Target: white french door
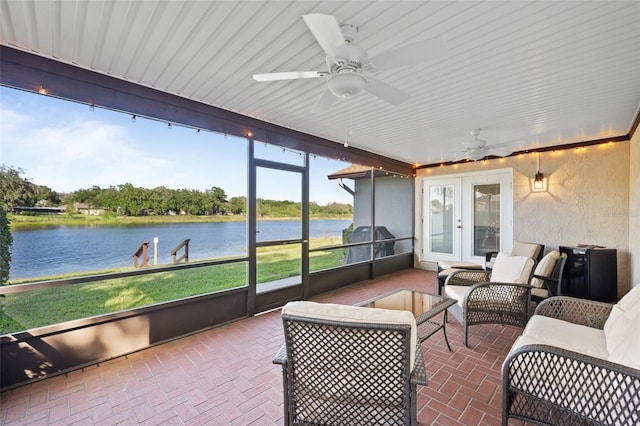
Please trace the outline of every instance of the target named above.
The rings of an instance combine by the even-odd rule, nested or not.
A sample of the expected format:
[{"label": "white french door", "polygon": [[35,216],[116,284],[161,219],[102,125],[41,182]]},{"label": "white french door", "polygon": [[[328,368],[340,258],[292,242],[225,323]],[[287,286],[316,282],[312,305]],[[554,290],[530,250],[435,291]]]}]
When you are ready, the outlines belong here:
[{"label": "white french door", "polygon": [[513,239],[513,191],[512,187],[513,175],[511,170],[498,170],[485,173],[473,173],[423,179],[423,259],[427,261],[458,260],[484,264],[484,254],[493,251],[510,251]]}]

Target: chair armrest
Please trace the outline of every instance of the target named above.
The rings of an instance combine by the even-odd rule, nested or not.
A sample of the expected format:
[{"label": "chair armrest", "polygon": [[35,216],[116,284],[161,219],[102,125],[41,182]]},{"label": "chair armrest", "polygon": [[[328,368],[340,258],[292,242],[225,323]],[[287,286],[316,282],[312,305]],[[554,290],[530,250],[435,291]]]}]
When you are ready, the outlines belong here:
[{"label": "chair armrest", "polygon": [[475,283],[488,281],[490,277],[490,272],[481,270],[462,270],[451,273],[447,278],[444,285],[471,286],[475,284]]},{"label": "chair armrest", "polygon": [[514,417],[523,420],[533,420],[537,424],[554,424],[561,418],[594,424],[638,425],[640,420],[640,370],[635,369],[583,354],[546,345],[525,345],[510,353],[505,360],[502,367],[503,409],[503,419]]},{"label": "chair armrest", "polygon": [[556,281],[558,279],[548,276],[546,276],[534,274],[533,273],[532,278],[537,278],[546,282],[552,281]]},{"label": "chair armrest", "polygon": [[530,294],[533,287],[529,284],[515,283],[487,282],[475,283],[466,292],[463,305],[468,310],[486,310],[508,312],[526,312],[528,317],[529,310]]},{"label": "chair armrest", "polygon": [[500,252],[496,251],[493,251],[485,253],[485,270],[490,271],[492,269],[495,258],[498,254]]},{"label": "chair armrest", "polygon": [[428,385],[428,383],[422,350],[419,344],[416,347],[415,359],[413,369],[411,373],[411,382],[417,384],[424,385]]},{"label": "chair armrest", "polygon": [[566,321],[576,324],[587,326],[594,328],[603,329],[606,321],[609,316],[613,306],[612,304],[564,296],[556,296],[549,298],[537,305],[535,312],[536,315],[541,315]]},{"label": "chair armrest", "polygon": [[283,344],[275,356],[272,362],[273,364],[277,364],[285,366],[287,365],[287,357],[286,346],[287,345]]}]

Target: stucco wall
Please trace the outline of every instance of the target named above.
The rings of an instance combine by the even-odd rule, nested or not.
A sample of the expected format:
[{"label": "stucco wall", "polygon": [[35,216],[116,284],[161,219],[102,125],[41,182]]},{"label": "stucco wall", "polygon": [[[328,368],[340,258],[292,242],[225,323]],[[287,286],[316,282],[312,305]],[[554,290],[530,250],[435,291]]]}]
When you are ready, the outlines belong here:
[{"label": "stucco wall", "polygon": [[630,145],[630,174],[629,195],[630,201],[629,206],[629,239],[629,250],[631,254],[630,270],[631,280],[631,286],[640,285],[640,127],[633,136]]},{"label": "stucco wall", "polygon": [[[630,142],[604,144],[585,148],[540,153],[540,170],[548,180],[548,192],[536,193],[531,192],[531,178],[536,174],[536,154],[526,154],[519,156],[467,163],[458,165],[418,170],[416,178],[416,239],[421,240],[422,177],[498,169],[508,167],[513,168],[514,202],[514,240],[537,242],[545,244],[546,252],[561,245],[594,244],[617,249],[618,271],[618,296],[625,294],[630,287],[630,225],[629,215],[630,203]],[[422,246],[422,241],[416,241],[416,253]],[[637,140],[634,147],[636,157],[638,152]],[[637,191],[639,184],[637,177],[634,184]],[[636,233],[635,249],[639,250]],[[636,211],[635,224],[637,229],[638,220]]]}]

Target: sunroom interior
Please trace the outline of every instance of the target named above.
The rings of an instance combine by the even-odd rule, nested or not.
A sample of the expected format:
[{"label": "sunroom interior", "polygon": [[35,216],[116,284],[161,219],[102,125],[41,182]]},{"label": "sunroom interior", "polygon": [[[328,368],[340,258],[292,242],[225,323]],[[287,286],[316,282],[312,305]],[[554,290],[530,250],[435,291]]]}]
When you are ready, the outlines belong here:
[{"label": "sunroom interior", "polygon": [[[405,2],[193,1],[178,2],[1,0],[0,82],[5,90],[19,90],[156,122],[229,137],[243,144],[247,202],[247,253],[229,259],[198,262],[127,272],[126,277],[209,269],[214,276],[221,266],[236,265],[245,271],[245,282],[230,289],[199,294],[162,303],[12,332],[2,336],[2,390],[9,390],[103,362],[184,336],[274,310],[293,300],[308,300],[365,281],[412,269],[435,272],[440,253],[432,248],[430,188],[434,185],[483,185],[502,175],[501,236],[495,248],[509,250],[515,240],[542,243],[547,249],[584,244],[616,249],[617,282],[610,283],[619,299],[640,281],[640,3],[629,1],[586,3]],[[420,50],[402,52],[397,68],[367,71],[367,81],[380,81],[410,95],[398,103],[373,90],[327,101],[326,54],[302,16],[322,13],[357,29],[350,44],[364,49],[370,59],[407,45]],[[364,239],[331,246],[309,245],[310,185],[311,179],[328,179],[353,192],[354,227],[366,228]],[[261,169],[295,174],[301,204],[299,233],[288,240],[260,240],[258,213]],[[299,247],[299,273],[282,285],[263,285],[258,280],[260,250],[283,245]],[[0,293],[7,296],[121,278],[118,274],[4,286]],[[317,77],[282,81],[255,81],[253,74],[317,70]],[[314,252],[346,252],[344,263],[334,267],[314,266]],[[462,249],[449,255],[478,262],[479,254],[464,249],[473,245],[465,233],[452,243]],[[314,155],[333,159],[337,167],[328,176],[312,172]],[[259,153],[264,146],[291,154],[296,160],[274,160]],[[469,156],[464,144],[484,140],[488,149],[479,157]],[[384,242],[393,242],[394,252],[375,255]],[[543,173],[544,188],[534,188],[536,174]],[[465,230],[469,224],[463,213],[456,228]],[[373,232],[382,226],[392,235]]]}]

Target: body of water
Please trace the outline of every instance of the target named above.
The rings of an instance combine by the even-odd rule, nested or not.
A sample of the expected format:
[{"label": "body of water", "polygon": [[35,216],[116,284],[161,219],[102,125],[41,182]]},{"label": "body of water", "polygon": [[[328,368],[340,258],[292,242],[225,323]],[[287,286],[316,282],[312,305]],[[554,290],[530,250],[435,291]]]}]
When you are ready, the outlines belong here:
[{"label": "body of water", "polygon": [[[117,226],[94,225],[90,226],[69,226],[63,225],[45,228],[12,231],[13,240],[10,276],[11,280],[121,267],[133,266],[133,255],[143,242],[149,241],[149,264],[153,264],[153,238],[158,237],[158,264],[172,263],[171,250],[186,239],[190,239],[189,254],[190,261],[246,254],[246,222],[214,222],[209,223],[190,223]],[[258,221],[258,241],[300,238],[300,221],[279,220],[275,221]],[[342,231],[351,224],[352,220],[310,220],[310,237],[342,237]]]}]

